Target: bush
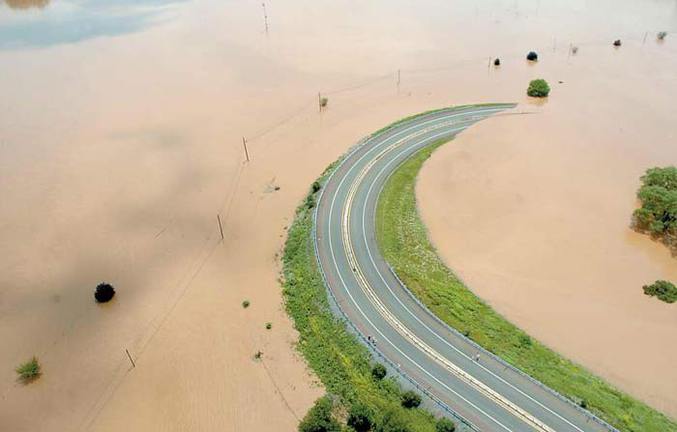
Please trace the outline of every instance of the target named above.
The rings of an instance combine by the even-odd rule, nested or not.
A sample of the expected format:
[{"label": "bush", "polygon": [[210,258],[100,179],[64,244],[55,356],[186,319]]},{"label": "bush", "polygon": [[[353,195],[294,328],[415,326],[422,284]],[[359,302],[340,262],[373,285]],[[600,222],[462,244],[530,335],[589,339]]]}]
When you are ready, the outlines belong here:
[{"label": "bush", "polygon": [[94,295],[97,302],[102,303],[108,302],[114,297],[115,293],[114,287],[110,284],[104,282],[97,285]]},{"label": "bush", "polygon": [[242,307],[246,309],[247,308],[250,306],[250,301],[248,300],[244,300],[242,303]]},{"label": "bush", "polygon": [[538,59],[538,55],[536,52],[532,51],[530,51],[527,55],[527,60],[532,61],[537,61]]},{"label": "bush", "polygon": [[320,100],[320,106],[323,108],[327,106],[328,102],[328,98],[326,97],[321,97]]},{"label": "bush", "polygon": [[16,373],[19,375],[19,379],[25,383],[30,382],[38,378],[41,374],[41,367],[39,363],[37,358],[34,356],[32,359],[22,364],[15,369]]},{"label": "bush", "polygon": [[378,363],[373,366],[371,373],[373,378],[377,380],[381,380],[386,377],[387,371],[385,367],[385,366],[379,363]]},{"label": "bush", "polygon": [[266,329],[268,330],[272,329],[272,324],[271,322],[267,322],[265,326]]},{"label": "bush", "polygon": [[373,413],[371,409],[365,405],[357,403],[351,406],[348,416],[347,421],[347,425],[351,427],[358,432],[365,432],[370,431],[372,427],[374,422],[373,417]]},{"label": "bush", "polygon": [[616,47],[620,47],[622,44],[620,39],[618,39],[614,41],[613,44]]},{"label": "bush", "polygon": [[319,182],[318,181],[314,181],[312,184],[312,193],[314,193],[318,192],[321,188],[321,186]]},{"label": "bush", "polygon": [[403,407],[408,408],[414,408],[418,407],[421,403],[421,397],[415,391],[409,390],[402,394],[401,399],[401,403]]},{"label": "bush", "polygon": [[579,402],[579,406],[584,409],[587,409],[588,405],[586,400],[584,399],[583,399]]},{"label": "bush", "polygon": [[391,409],[386,412],[381,420],[377,425],[374,432],[411,432],[411,430],[403,416],[401,412],[397,411]]},{"label": "bush", "polygon": [[326,395],[317,400],[312,408],[308,412],[300,423],[298,429],[299,432],[341,432],[341,426],[333,417],[332,413],[333,405],[331,401]]},{"label": "bush", "polygon": [[531,81],[528,87],[527,92],[528,96],[534,97],[538,97],[540,98],[548,96],[550,91],[550,87],[544,79],[537,79]]},{"label": "bush", "polygon": [[496,58],[493,63],[495,67],[496,66],[500,66],[501,62],[499,58]]},{"label": "bush", "polygon": [[308,195],[305,201],[305,205],[307,209],[311,209],[315,207],[316,203],[314,196],[315,195]]},{"label": "bush", "polygon": [[645,294],[651,296],[656,296],[661,300],[668,303],[674,303],[677,299],[677,287],[672,283],[668,281],[662,280],[658,280],[650,285],[644,285],[643,288]]},{"label": "bush", "polygon": [[437,421],[436,426],[436,432],[454,432],[455,430],[455,425],[452,421],[447,418],[441,418]]}]

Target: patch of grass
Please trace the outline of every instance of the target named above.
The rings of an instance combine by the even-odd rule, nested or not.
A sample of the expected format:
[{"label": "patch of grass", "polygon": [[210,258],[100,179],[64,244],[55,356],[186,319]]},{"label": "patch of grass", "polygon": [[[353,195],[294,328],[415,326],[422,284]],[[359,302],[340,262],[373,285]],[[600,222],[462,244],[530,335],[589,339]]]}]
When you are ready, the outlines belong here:
[{"label": "patch of grass", "polygon": [[37,358],[34,356],[28,361],[18,366],[15,370],[19,376],[19,380],[25,383],[28,383],[38,378],[41,374],[41,367]]},{"label": "patch of grass", "polygon": [[659,299],[667,303],[673,303],[677,301],[677,287],[671,282],[662,280],[658,280],[652,284],[643,286],[643,290],[645,294],[651,296],[655,296]]},{"label": "patch of grass", "polygon": [[[359,343],[354,334],[348,331],[344,322],[336,318],[330,309],[327,292],[317,265],[312,235],[313,212],[306,199],[297,209],[295,219],[288,232],[283,255],[283,291],[286,309],[299,333],[298,349],[322,382],[330,394],[335,395],[344,409],[359,405],[374,413],[374,420],[378,425],[388,420],[384,413],[394,416],[408,426],[411,432],[435,432],[436,419],[429,412],[422,410],[407,410],[401,406],[401,389],[394,379],[375,379],[372,375],[372,359],[366,347]],[[335,165],[331,165],[319,180],[320,185]],[[316,188],[312,188],[308,196],[313,195]]]},{"label": "patch of grass", "polygon": [[414,187],[417,175],[422,165],[442,142],[438,142],[422,150],[405,163],[390,177],[379,199],[377,214],[377,236],[382,253],[398,275],[412,292],[440,318],[488,350],[574,401],[584,401],[589,410],[623,432],[677,432],[677,424],[661,413],[621,392],[578,365],[564,358],[532,338],[494,311],[489,306],[476,296],[446,267],[429,241],[426,228],[422,222],[417,210]]}]

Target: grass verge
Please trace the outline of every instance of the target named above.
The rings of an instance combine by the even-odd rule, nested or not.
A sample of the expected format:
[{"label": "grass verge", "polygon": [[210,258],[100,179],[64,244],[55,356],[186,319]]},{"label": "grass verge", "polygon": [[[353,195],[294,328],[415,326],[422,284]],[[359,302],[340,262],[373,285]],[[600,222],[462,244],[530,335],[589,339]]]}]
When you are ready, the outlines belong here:
[{"label": "grass verge", "polygon": [[[346,329],[346,325],[335,317],[330,308],[326,290],[316,260],[312,235],[313,217],[313,206],[308,204],[317,202],[314,196],[320,188],[312,188],[307,197],[297,209],[295,219],[289,230],[283,257],[283,291],[286,309],[299,333],[298,349],[325,386],[328,392],[335,395],[346,408],[359,404],[369,407],[376,413],[376,422],[383,421],[383,413],[395,413],[404,420],[412,432],[435,432],[435,418],[427,411],[420,409],[406,409],[401,406],[402,391],[396,381],[389,378],[378,380],[373,378],[371,357],[367,349]],[[335,166],[330,166],[319,181],[321,185]]]},{"label": "grass verge", "polygon": [[618,390],[578,365],[564,358],[529,336],[493,310],[473,293],[446,267],[429,241],[426,229],[417,211],[415,195],[415,183],[417,175],[424,162],[444,142],[438,142],[420,151],[396,170],[385,185],[379,199],[376,221],[378,243],[384,256],[408,288],[430,309],[440,318],[491,352],[577,403],[587,405],[587,409],[622,431],[664,432],[677,431],[677,423],[643,403]]}]

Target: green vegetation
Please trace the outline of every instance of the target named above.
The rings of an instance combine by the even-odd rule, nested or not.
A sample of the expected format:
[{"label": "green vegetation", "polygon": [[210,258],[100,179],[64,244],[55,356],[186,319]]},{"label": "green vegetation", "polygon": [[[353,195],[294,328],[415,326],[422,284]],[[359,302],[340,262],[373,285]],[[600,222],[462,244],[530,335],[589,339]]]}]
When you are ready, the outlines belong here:
[{"label": "green vegetation", "polygon": [[652,284],[643,286],[644,294],[651,296],[656,296],[661,300],[668,303],[673,303],[677,301],[677,287],[671,282],[662,280],[658,280]]},{"label": "green vegetation", "polygon": [[250,301],[248,300],[244,300],[242,303],[242,307],[246,309],[247,308],[250,306]]},{"label": "green vegetation", "polygon": [[341,432],[342,428],[340,423],[337,421],[333,411],[334,408],[333,403],[329,397],[325,396],[318,399],[300,423],[298,428],[299,432]]},{"label": "green vegetation", "polygon": [[535,79],[530,82],[527,91],[528,96],[542,98],[549,96],[550,88],[547,82],[543,79]]},{"label": "green vegetation", "polygon": [[271,322],[268,322],[265,324],[265,328],[268,330],[272,329],[272,324]]},{"label": "green vegetation", "polygon": [[634,211],[634,224],[639,231],[646,232],[660,239],[673,249],[677,248],[677,167],[672,166],[661,168],[656,167],[647,170],[641,178],[642,184],[637,194],[642,206]]},{"label": "green vegetation", "polygon": [[[406,409],[401,406],[402,391],[395,380],[385,378],[385,368],[381,365],[372,366],[370,353],[346,327],[345,323],[334,316],[330,308],[326,290],[316,261],[312,236],[312,207],[306,206],[307,198],[297,209],[295,220],[289,229],[283,257],[283,291],[286,309],[299,333],[299,341],[297,347],[327,389],[328,393],[336,396],[336,409],[350,412],[356,406],[362,406],[374,413],[374,431],[435,432],[436,420],[431,413],[421,409]],[[321,183],[333,166],[329,167],[321,179]],[[313,195],[312,188],[309,196]],[[313,429],[299,429],[304,431]]]},{"label": "green vegetation", "polygon": [[422,401],[420,395],[410,389],[402,394],[401,399],[402,406],[406,408],[415,408],[420,405]]},{"label": "green vegetation", "polygon": [[525,333],[498,314],[469,290],[442,262],[427,237],[427,231],[417,212],[414,190],[416,177],[423,163],[442,142],[438,142],[416,154],[393,174],[385,186],[379,201],[377,213],[377,236],[382,253],[408,288],[440,318],[490,351],[576,402],[585,401],[588,409],[622,431],[662,432],[677,431],[677,424],[655,410],[612,387],[580,366],[564,358],[533,339],[527,339]]},{"label": "green vegetation", "polygon": [[367,406],[359,403],[352,406],[349,411],[347,421],[347,425],[353,428],[357,432],[367,432],[373,427],[374,419],[374,412]]},{"label": "green vegetation", "polygon": [[20,380],[25,383],[28,383],[38,378],[41,374],[41,367],[39,363],[37,358],[34,356],[28,361],[18,366],[15,370],[18,375]]},{"label": "green vegetation", "polygon": [[446,418],[440,418],[437,423],[436,426],[436,432],[454,432],[455,430],[455,424]]}]

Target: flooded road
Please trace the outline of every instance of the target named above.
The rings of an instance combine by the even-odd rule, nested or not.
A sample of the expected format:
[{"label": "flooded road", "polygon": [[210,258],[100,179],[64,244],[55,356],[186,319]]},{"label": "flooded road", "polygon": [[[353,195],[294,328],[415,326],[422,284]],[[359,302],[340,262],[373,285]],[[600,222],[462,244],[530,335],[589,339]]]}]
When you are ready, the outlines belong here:
[{"label": "flooded road", "polygon": [[[0,1],[0,254],[0,337],[5,347],[0,354],[0,418],[5,429],[17,431],[56,430],[266,430],[272,422],[290,431],[321,390],[291,347],[296,336],[281,306],[277,257],[295,206],[314,177],[361,137],[402,116],[445,105],[495,101],[521,101],[528,78],[543,74],[549,80],[565,79],[545,106],[523,108],[542,112],[538,140],[556,136],[546,128],[565,129],[556,119],[582,123],[564,135],[581,144],[575,130],[594,129],[593,143],[619,138],[613,127],[593,128],[587,117],[605,109],[608,116],[628,119],[624,95],[616,92],[640,81],[631,99],[648,105],[635,117],[652,122],[639,129],[626,128],[636,146],[625,147],[613,161],[625,183],[610,177],[595,186],[619,200],[606,219],[631,212],[636,179],[644,163],[668,163],[675,149],[662,137],[672,131],[667,101],[673,97],[676,46],[670,38],[658,46],[653,38],[654,31],[677,28],[676,2],[563,2],[515,1],[393,2],[266,2],[267,32],[261,2],[181,1]],[[491,126],[502,127],[502,144],[484,139],[480,143],[499,159],[533,158],[534,136],[523,133],[533,116],[500,118],[467,133],[489,136]],[[444,193],[444,202],[462,198],[451,190],[426,192],[423,177],[434,174],[436,155],[422,175],[421,205],[435,242],[454,269],[473,271],[473,260],[447,254],[443,246],[458,237],[452,223],[436,224],[434,214],[449,215],[447,208],[435,209],[426,204],[426,193]],[[631,359],[605,376],[660,408],[666,389],[641,373],[627,368],[643,360]],[[536,337],[596,370],[607,356],[601,348],[579,357],[575,338],[561,338],[556,326],[542,326]],[[524,304],[494,301],[495,288],[462,272],[474,289],[510,318],[531,332],[538,316],[523,318]],[[640,237],[623,246],[644,252],[643,268],[672,267],[660,248]],[[45,374],[29,387],[16,383],[13,367],[33,355],[39,356]],[[94,305],[91,290],[102,280],[115,284],[118,294],[110,305]],[[599,87],[614,97],[612,105],[594,99],[588,112],[578,103]],[[539,49],[542,59],[537,66],[526,65],[522,58],[528,49]],[[609,146],[601,145],[594,155],[609,172]],[[628,41],[620,50],[605,54],[610,37]],[[607,340],[629,342],[616,326],[609,326]],[[543,159],[557,155],[563,139],[550,141]],[[330,98],[327,111],[317,113],[317,91]],[[487,69],[488,58],[499,55],[504,62],[500,70]],[[581,48],[576,58],[567,58],[568,44],[576,41]],[[252,162],[244,163],[242,137],[247,137]],[[500,183],[500,170],[484,167],[485,175]],[[215,215],[223,218],[225,239],[221,241]],[[132,370],[123,350],[130,350],[138,365]],[[259,349],[265,353],[263,364],[250,358]],[[460,148],[464,137],[437,154]],[[571,165],[556,164],[571,169],[580,152],[570,153]],[[635,284],[654,273],[637,273]],[[253,305],[245,311],[240,305],[246,297]],[[627,220],[608,222],[625,229]],[[638,295],[625,303],[649,301]],[[273,332],[263,329],[267,321],[274,322]],[[606,299],[589,307],[609,307]],[[558,287],[540,284],[543,293]],[[597,268],[590,259],[588,275]],[[481,146],[463,145],[465,152]]]}]

